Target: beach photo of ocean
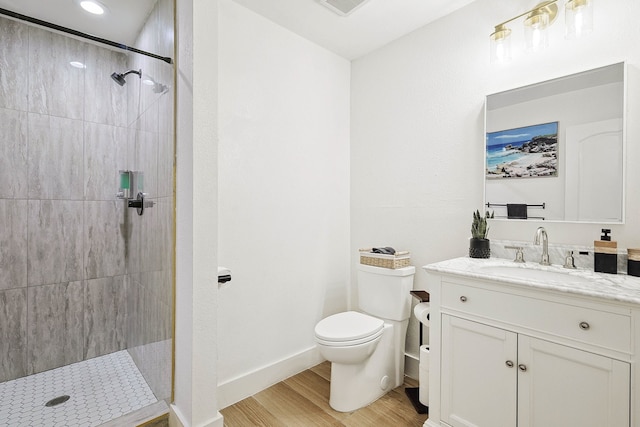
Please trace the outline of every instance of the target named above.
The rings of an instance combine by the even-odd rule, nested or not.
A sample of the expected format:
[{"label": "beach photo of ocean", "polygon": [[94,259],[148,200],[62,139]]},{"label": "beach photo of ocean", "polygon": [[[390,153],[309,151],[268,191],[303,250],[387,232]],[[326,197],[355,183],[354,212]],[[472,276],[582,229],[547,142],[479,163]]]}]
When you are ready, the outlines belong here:
[{"label": "beach photo of ocean", "polygon": [[487,133],[486,138],[486,178],[512,178],[557,176],[558,128],[558,121],[549,123],[540,124],[519,128]]}]

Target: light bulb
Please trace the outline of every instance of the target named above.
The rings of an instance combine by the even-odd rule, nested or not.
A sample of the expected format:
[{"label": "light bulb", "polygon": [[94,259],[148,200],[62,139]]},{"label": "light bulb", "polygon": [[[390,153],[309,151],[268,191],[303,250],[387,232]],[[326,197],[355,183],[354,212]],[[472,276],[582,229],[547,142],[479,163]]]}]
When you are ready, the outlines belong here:
[{"label": "light bulb", "polygon": [[541,30],[537,28],[533,28],[532,35],[532,46],[533,50],[536,50],[540,48],[542,43],[542,39]]},{"label": "light bulb", "polygon": [[492,63],[499,62],[504,62],[511,59],[511,30],[503,25],[495,26],[495,31],[490,36],[490,59]]},{"label": "light bulb", "polygon": [[549,25],[549,15],[541,9],[538,9],[530,14],[524,23],[526,47],[528,52],[537,52],[546,48],[548,44],[548,33],[547,29]]},{"label": "light bulb", "polygon": [[566,2],[565,9],[565,37],[569,39],[578,38],[589,32],[593,29],[593,0],[570,0]]}]

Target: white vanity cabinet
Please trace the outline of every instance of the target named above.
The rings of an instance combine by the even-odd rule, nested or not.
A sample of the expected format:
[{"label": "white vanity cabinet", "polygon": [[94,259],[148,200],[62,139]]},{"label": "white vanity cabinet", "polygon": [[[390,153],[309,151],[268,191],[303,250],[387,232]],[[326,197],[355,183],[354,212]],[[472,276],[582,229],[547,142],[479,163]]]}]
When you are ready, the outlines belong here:
[{"label": "white vanity cabinet", "polygon": [[448,315],[442,315],[442,373],[441,396],[442,420],[453,427],[491,426],[496,427],[527,426],[587,426],[629,427],[630,369],[629,363],[540,339]]},{"label": "white vanity cabinet", "polygon": [[640,324],[636,305],[538,287],[511,283],[503,279],[497,280],[436,272],[427,268],[432,307],[430,337],[431,352],[429,417],[424,426],[486,427],[640,427],[636,405],[638,382],[635,366],[639,345],[633,337]]},{"label": "white vanity cabinet", "polygon": [[[442,420],[452,426],[512,426],[516,424],[517,409],[517,377],[514,367],[517,362],[517,334],[498,328],[448,315],[442,315],[441,408]],[[511,367],[507,368],[505,363],[510,363]]]}]

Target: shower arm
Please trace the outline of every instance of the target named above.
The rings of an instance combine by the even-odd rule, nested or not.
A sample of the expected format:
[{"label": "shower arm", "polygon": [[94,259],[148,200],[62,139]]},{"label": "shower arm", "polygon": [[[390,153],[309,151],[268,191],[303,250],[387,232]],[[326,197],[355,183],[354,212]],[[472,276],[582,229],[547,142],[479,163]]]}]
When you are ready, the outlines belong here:
[{"label": "shower arm", "polygon": [[140,79],[142,76],[142,71],[141,69],[139,70],[130,70],[121,75],[124,77],[128,75],[133,73],[138,75]]}]

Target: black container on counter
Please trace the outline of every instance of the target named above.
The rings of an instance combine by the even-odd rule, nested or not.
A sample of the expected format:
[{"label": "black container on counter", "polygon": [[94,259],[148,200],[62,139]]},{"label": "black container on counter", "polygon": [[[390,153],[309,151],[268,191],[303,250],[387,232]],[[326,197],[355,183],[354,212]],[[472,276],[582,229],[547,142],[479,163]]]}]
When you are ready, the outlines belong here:
[{"label": "black container on counter", "polygon": [[633,276],[640,277],[640,249],[627,249],[628,254],[627,271],[628,275]]},{"label": "black container on counter", "polygon": [[611,241],[611,237],[609,235],[612,231],[609,229],[602,229],[601,241],[594,241],[594,271],[604,273],[617,274],[617,242]]}]

